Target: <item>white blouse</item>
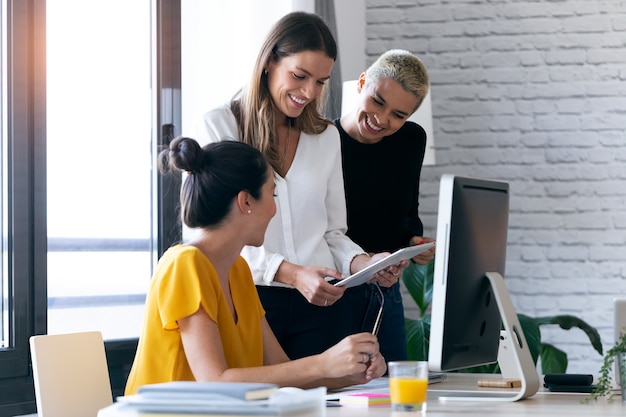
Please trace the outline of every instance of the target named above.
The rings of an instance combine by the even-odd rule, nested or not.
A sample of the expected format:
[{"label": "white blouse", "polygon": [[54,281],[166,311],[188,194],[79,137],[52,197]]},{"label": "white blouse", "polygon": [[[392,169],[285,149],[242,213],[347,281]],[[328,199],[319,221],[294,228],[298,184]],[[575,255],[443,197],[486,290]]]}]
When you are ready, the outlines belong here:
[{"label": "white blouse", "polygon": [[[279,266],[283,260],[303,266],[320,266],[336,269],[346,276],[350,276],[350,263],[355,256],[366,252],[345,235],[347,228],[346,210],[339,133],[334,125],[330,124],[320,136],[301,133],[294,160],[284,179],[276,174],[277,212],[268,225],[263,245],[259,247],[246,246],[241,253],[250,266],[256,285],[287,286],[273,281]],[[206,113],[194,123],[194,138],[203,146],[209,143],[224,140],[239,140],[236,119],[227,104]]]}]

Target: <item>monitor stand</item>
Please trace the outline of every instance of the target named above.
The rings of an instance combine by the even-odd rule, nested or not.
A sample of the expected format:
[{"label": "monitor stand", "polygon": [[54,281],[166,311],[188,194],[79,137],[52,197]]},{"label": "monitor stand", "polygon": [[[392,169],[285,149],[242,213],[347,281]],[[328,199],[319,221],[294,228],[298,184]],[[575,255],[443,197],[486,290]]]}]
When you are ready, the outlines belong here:
[{"label": "monitor stand", "polygon": [[521,382],[521,388],[517,391],[487,392],[483,391],[448,393],[439,397],[439,401],[489,401],[512,402],[532,396],[538,391],[540,384],[539,376],[527,345],[526,340],[510,297],[502,276],[496,272],[489,272],[485,274],[489,280],[497,302],[504,328],[504,335],[509,335],[509,353],[510,357],[509,368]]}]

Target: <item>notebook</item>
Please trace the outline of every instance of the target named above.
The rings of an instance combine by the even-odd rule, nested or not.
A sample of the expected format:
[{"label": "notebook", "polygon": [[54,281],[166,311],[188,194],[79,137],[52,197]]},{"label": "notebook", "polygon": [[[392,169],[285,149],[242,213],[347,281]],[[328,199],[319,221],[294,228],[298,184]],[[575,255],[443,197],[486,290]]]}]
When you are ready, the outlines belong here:
[{"label": "notebook", "polygon": [[223,396],[226,398],[230,397],[241,400],[250,400],[267,399],[279,389],[278,385],[269,383],[241,382],[206,382],[184,381],[175,381],[171,382],[151,384],[141,386],[138,390],[138,394],[146,396],[151,396],[155,398],[179,398],[186,397],[191,399],[200,398],[206,398],[211,395]]}]

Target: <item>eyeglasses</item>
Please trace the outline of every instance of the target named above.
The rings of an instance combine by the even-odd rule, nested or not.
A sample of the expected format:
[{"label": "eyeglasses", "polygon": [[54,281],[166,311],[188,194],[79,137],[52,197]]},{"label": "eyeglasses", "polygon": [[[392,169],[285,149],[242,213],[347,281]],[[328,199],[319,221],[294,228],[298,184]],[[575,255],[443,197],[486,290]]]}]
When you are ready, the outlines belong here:
[{"label": "eyeglasses", "polygon": [[377,316],[375,320],[374,325],[372,332],[373,335],[377,335],[378,332],[381,324],[384,305],[384,295],[378,283],[374,283],[377,291],[375,291],[375,295],[377,296],[380,306]]}]

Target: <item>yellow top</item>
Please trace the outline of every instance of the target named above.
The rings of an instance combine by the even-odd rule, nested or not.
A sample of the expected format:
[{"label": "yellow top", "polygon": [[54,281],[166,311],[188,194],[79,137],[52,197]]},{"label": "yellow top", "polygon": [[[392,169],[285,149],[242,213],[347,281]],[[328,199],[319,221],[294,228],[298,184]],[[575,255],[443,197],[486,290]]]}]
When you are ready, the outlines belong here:
[{"label": "yellow top", "polygon": [[263,347],[260,320],[265,314],[254,285],[249,267],[243,258],[239,257],[229,271],[230,289],[234,307],[238,318],[237,323],[231,314],[215,269],[209,259],[194,246],[176,245],[166,251],[159,261],[146,298],[143,327],[133,365],[126,386],[125,395],[134,394],[141,385],[172,381],[195,380],[186,358],[177,321],[193,314],[201,307],[218,326],[228,368],[263,366]]}]

